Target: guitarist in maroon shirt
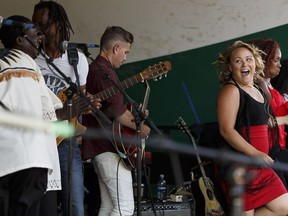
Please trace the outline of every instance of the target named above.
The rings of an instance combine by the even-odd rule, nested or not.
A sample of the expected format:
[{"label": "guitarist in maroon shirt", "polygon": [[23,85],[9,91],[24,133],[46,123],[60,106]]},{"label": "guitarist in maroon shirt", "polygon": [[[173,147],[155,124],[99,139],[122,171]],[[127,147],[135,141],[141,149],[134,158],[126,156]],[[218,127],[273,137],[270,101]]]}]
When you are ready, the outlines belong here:
[{"label": "guitarist in maroon shirt", "polygon": [[[101,206],[99,215],[132,215],[134,211],[134,203],[131,171],[125,166],[115,148],[115,143],[108,139],[89,139],[84,137],[83,142],[83,158],[92,160],[95,169],[98,177],[101,195]],[[125,60],[128,53],[133,42],[133,35],[129,32],[118,26],[107,27],[101,38],[100,47],[100,53],[90,65],[87,80],[86,88],[89,93],[95,94],[108,88],[120,82],[114,70],[120,67]],[[102,102],[102,111],[109,117],[111,121],[116,121],[126,127],[136,130],[136,126],[132,113],[126,107],[123,100],[123,96],[120,92]],[[83,116],[83,124],[89,128],[97,128],[101,129],[105,122],[97,121],[92,115]],[[140,125],[141,137],[144,138],[148,136],[150,132],[150,128],[143,124]],[[111,125],[109,129],[111,132]]]}]

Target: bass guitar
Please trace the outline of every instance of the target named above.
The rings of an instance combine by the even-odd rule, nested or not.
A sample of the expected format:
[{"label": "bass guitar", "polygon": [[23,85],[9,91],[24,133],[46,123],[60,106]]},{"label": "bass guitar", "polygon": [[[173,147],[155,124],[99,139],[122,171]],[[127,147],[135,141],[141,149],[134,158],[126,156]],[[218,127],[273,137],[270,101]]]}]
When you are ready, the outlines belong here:
[{"label": "bass guitar", "polygon": [[[145,144],[145,139],[141,139],[141,146],[136,146],[138,145],[136,144],[140,142],[136,139],[138,138],[135,134],[136,132],[130,128],[123,126],[118,122],[114,120],[113,125],[113,134],[116,151],[119,153],[120,151],[120,156],[124,154],[126,157],[122,158],[122,160],[126,166],[126,167],[131,168],[136,168],[137,156],[137,151],[138,147],[142,148],[141,149],[141,162],[144,156]],[[145,82],[146,90],[143,102],[141,107],[141,111],[144,113],[147,107],[150,94],[151,90],[147,80]],[[129,110],[133,113],[134,113],[134,109],[130,103],[128,103],[126,107]],[[128,142],[124,142],[121,137],[125,137],[126,140],[130,140]]]},{"label": "bass guitar", "polygon": [[[171,62],[167,61],[164,61],[149,67],[144,70],[140,73],[133,76],[124,80],[124,81],[120,82],[119,85],[122,89],[126,89],[140,82],[144,82],[146,80],[156,80],[162,78],[163,74],[166,78],[168,72],[171,70]],[[114,86],[112,86],[94,95],[92,97],[99,98],[103,101],[113,96],[119,92],[119,90]],[[75,128],[76,128],[75,132],[75,136],[78,136],[84,133],[86,129],[86,127],[80,124],[77,118],[78,117],[75,117],[71,119],[71,123],[74,124]],[[66,103],[67,99],[65,92],[68,90],[64,89],[57,94],[58,98],[62,101],[63,104]],[[57,137],[57,144],[61,144],[59,143],[65,138],[63,137]],[[75,100],[75,97],[80,97],[75,95],[74,98]]]},{"label": "bass guitar", "polygon": [[194,180],[192,180],[191,185],[191,190],[194,201],[195,206],[194,210],[194,214],[198,216],[220,216],[224,215],[224,212],[220,204],[216,198],[214,192],[214,186],[212,181],[206,175],[201,159],[198,153],[197,146],[193,137],[190,131],[182,117],[179,117],[177,121],[178,127],[184,131],[189,137],[192,143],[195,150],[198,163],[201,173],[202,177],[199,178],[198,181]]}]

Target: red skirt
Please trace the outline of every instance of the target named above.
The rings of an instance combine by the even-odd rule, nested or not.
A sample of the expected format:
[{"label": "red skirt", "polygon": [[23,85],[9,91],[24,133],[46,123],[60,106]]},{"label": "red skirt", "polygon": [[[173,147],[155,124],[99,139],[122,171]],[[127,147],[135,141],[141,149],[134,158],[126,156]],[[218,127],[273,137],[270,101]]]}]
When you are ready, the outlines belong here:
[{"label": "red skirt", "polygon": [[[244,210],[246,211],[260,207],[280,196],[287,192],[282,182],[276,173],[270,168],[249,168],[248,172],[250,177],[247,182],[246,189],[243,195],[244,201]],[[254,146],[258,150],[268,155],[269,150],[269,146],[268,129],[267,124],[262,126],[252,126],[249,128],[250,132],[250,144]],[[229,194],[229,187],[227,182],[220,182],[220,184],[225,194]],[[246,128],[243,128],[241,132],[242,136],[247,140]],[[231,197],[228,201],[231,204]]]}]

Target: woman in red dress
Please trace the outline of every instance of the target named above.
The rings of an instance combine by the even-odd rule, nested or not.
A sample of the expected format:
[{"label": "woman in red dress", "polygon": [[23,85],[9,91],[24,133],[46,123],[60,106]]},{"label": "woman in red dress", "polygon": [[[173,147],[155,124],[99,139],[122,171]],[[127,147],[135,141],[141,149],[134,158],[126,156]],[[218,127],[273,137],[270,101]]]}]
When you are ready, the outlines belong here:
[{"label": "woman in red dress", "polygon": [[[261,158],[267,165],[271,165],[274,161],[268,154],[270,149],[269,140],[269,129],[278,128],[270,105],[268,101],[260,89],[253,83],[258,79],[260,74],[263,73],[264,65],[261,56],[261,52],[255,47],[237,40],[223,52],[219,56],[217,62],[220,74],[219,79],[222,86],[217,99],[217,113],[220,133],[225,140],[233,150],[251,157]],[[283,184],[277,174],[268,166],[268,168],[252,168],[248,170],[251,177],[250,181],[246,185],[246,189],[243,195],[244,201],[244,213],[249,216],[256,215],[262,216],[267,215],[288,215],[288,194]]]}]

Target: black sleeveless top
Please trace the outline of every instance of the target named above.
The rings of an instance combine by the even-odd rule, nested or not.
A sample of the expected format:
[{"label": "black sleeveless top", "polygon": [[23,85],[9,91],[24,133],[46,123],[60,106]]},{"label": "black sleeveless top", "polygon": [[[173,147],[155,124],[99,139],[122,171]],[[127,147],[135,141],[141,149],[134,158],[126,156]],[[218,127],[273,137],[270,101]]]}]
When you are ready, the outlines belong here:
[{"label": "black sleeveless top", "polygon": [[245,104],[245,108],[241,110],[242,109],[239,109],[238,115],[240,119],[237,120],[239,120],[238,125],[241,127],[253,126],[267,124],[269,117],[270,117],[268,113],[270,113],[270,107],[265,97],[264,98],[264,103],[262,103],[256,100],[252,97],[246,92],[243,89],[239,88],[240,94],[241,95],[242,93],[243,97],[240,96],[240,105],[241,103]]},{"label": "black sleeveless top", "polygon": [[[275,117],[271,106],[261,88],[256,85],[253,87],[257,88],[264,98],[264,103],[258,102],[246,92],[234,81],[234,83],[225,83],[228,84],[235,85],[239,89],[240,97],[240,103],[236,121],[235,125],[235,129],[241,134],[241,129],[243,128],[247,128],[246,135],[242,134],[243,135],[248,138],[248,142],[250,143],[250,131],[249,126],[268,125],[268,121],[271,116],[271,118]],[[269,150],[269,154],[273,159],[277,153],[279,149],[279,134],[278,127],[277,125],[274,127],[269,129],[270,140],[272,143],[273,148]],[[229,148],[235,150],[231,146],[227,144]],[[221,145],[223,146],[223,139],[222,137]]]},{"label": "black sleeveless top", "polygon": [[[268,121],[270,117],[270,116],[274,116],[273,113],[272,109],[267,99],[262,90],[262,89],[255,85],[253,86],[260,92],[264,99],[264,103],[259,102],[252,97],[246,92],[234,81],[234,83],[229,83],[231,82],[224,84],[226,85],[230,84],[235,86],[239,89],[240,97],[240,101],[239,108],[234,128],[241,134],[248,138],[247,139],[247,140],[250,144],[250,131],[249,127],[252,126],[264,125],[268,125]],[[277,131],[270,133],[272,136],[273,143],[277,143],[278,134]],[[247,128],[246,133],[245,135],[241,132],[243,128]],[[222,140],[220,146],[222,145],[223,147],[223,140],[224,142],[225,143],[227,142],[222,139],[221,137]],[[234,150],[230,145],[228,145],[230,150],[231,148]]]}]

